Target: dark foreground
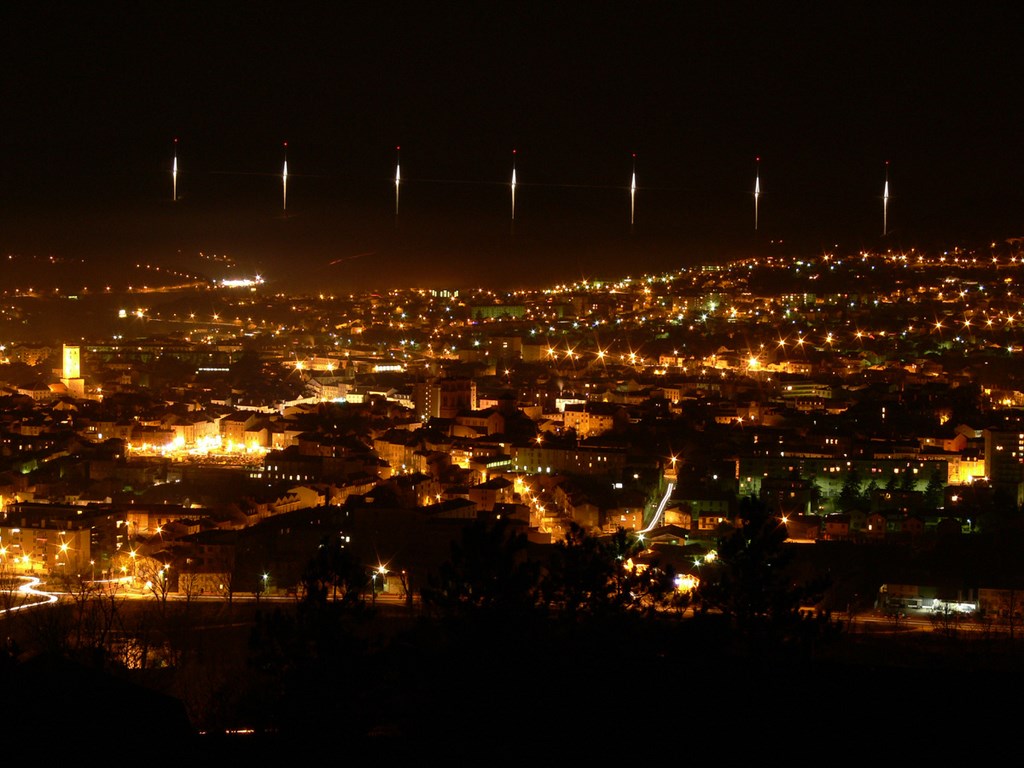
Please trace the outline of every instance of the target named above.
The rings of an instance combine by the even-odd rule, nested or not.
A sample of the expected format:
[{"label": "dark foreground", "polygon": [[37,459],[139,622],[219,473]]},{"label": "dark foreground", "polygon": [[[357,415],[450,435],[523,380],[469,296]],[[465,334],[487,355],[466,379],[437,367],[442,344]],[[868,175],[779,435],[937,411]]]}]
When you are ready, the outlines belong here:
[{"label": "dark foreground", "polygon": [[[328,748],[379,758],[414,756],[491,763],[517,756],[556,754],[666,756],[733,761],[784,754],[800,764],[868,745],[917,755],[965,740],[1013,737],[999,727],[1013,712],[1006,702],[1024,679],[1024,646],[1004,635],[922,632],[848,634],[822,622],[791,633],[767,627],[742,635],[716,615],[691,618],[621,616],[561,618],[482,612],[461,616],[410,616],[411,609],[364,605],[306,607],[296,604],[165,606],[164,625],[144,602],[127,610],[123,625],[147,617],[154,649],[146,669],[130,669],[99,649],[69,655],[39,643],[56,618],[8,621],[4,629],[17,631],[2,662],[5,724],[42,723],[54,734],[143,739],[166,750],[201,755],[264,756],[279,749]],[[20,651],[32,638],[36,652]]]}]

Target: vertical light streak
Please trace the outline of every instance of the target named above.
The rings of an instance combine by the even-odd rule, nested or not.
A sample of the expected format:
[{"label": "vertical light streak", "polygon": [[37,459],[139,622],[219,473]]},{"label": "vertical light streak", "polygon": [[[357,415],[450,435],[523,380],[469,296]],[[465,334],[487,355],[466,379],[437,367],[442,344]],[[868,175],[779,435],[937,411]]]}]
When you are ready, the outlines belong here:
[{"label": "vertical light streak", "polygon": [[288,175],[287,152],[287,141],[283,142],[284,152],[284,158],[282,176],[282,178],[283,211],[287,211],[287,181]]},{"label": "vertical light streak", "polygon": [[885,180],[883,192],[883,236],[887,236],[887,211],[889,199],[889,182],[888,173],[889,161],[886,161],[885,166]]},{"label": "vertical light streak", "polygon": [[396,146],[396,161],[395,184],[395,216],[397,220],[399,213],[399,203],[400,183],[401,179],[400,172],[400,146]]},{"label": "vertical light streak", "polygon": [[512,152],[513,156],[512,172],[510,189],[511,191],[511,219],[514,223],[515,217],[517,176],[516,175],[516,163],[515,161],[517,152],[514,148]]},{"label": "vertical light streak", "polygon": [[176,189],[178,170],[177,150],[178,140],[176,137],[174,140],[174,149],[172,169],[172,201],[176,202],[177,198]]},{"label": "vertical light streak", "polygon": [[758,217],[759,211],[758,211],[760,191],[759,178],[759,168],[760,158],[756,157],[756,167],[755,182],[754,195],[755,231],[758,231]]},{"label": "vertical light streak", "polygon": [[636,185],[636,173],[635,169],[636,165],[636,153],[632,153],[633,163],[630,190],[630,221],[631,233],[634,229],[635,213]]}]

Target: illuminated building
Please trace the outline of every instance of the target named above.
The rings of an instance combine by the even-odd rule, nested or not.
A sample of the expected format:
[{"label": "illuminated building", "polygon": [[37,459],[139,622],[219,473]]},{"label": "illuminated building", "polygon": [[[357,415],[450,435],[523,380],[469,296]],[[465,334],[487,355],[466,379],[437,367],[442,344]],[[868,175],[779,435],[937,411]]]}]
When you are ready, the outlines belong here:
[{"label": "illuminated building", "polygon": [[1019,504],[1024,493],[1024,443],[1024,432],[1017,430],[1001,430],[985,429],[983,433],[984,440],[985,474],[989,479],[993,487],[1008,491]]},{"label": "illuminated building", "polygon": [[126,542],[127,528],[122,514],[107,507],[77,507],[26,502],[8,505],[0,532],[0,566],[17,573],[53,574],[73,578],[98,576],[109,567],[110,559]]},{"label": "illuminated building", "polygon": [[416,405],[416,411],[422,417],[454,419],[461,411],[473,411],[477,409],[477,399],[476,382],[467,378],[444,378],[414,385],[413,399]]},{"label": "illuminated building", "polygon": [[66,386],[69,395],[75,398],[83,398],[85,394],[84,380],[81,376],[80,357],[80,346],[63,345],[61,382]]},{"label": "illuminated building", "polygon": [[68,379],[80,378],[80,347],[63,344],[63,346],[63,355],[62,378]]},{"label": "illuminated building", "polygon": [[564,429],[574,429],[580,438],[584,438],[605,433],[613,429],[616,423],[628,418],[624,408],[618,404],[597,402],[580,404],[576,403],[566,405],[564,409]]},{"label": "illuminated building", "polygon": [[621,476],[626,464],[626,449],[617,447],[572,446],[568,447],[537,445],[531,444],[522,446],[511,446],[512,471],[542,474],[563,473],[593,475],[608,475],[614,478]]}]

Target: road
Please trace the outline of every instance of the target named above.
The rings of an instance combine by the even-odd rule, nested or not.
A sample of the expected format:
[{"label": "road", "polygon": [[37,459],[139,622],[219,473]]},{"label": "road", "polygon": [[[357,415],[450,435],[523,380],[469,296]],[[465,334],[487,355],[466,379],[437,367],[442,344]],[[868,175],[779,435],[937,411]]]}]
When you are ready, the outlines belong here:
[{"label": "road", "polygon": [[17,576],[16,578],[25,582],[15,590],[7,589],[0,591],[3,606],[0,610],[0,615],[12,613],[57,602],[59,598],[57,594],[36,589],[42,583],[38,577],[26,576]]}]

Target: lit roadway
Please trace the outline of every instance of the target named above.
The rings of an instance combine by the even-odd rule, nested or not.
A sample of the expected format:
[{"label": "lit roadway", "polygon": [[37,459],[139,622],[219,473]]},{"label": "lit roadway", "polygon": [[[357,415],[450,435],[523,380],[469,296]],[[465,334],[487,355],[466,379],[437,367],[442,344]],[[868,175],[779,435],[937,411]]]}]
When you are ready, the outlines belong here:
[{"label": "lit roadway", "polygon": [[[229,600],[228,595],[221,593],[201,594],[170,591],[164,594],[153,590],[129,585],[125,579],[88,581],[93,588],[99,587],[105,595],[130,600],[144,600],[166,602],[194,601],[199,602],[224,602]],[[0,594],[12,596],[17,593],[23,596],[20,605],[0,609],[0,615],[10,612],[55,603],[62,598],[73,598],[77,593],[60,590],[49,592],[35,588],[42,582],[38,577],[18,576],[26,582],[16,590],[6,589],[0,590]],[[229,596],[232,602],[295,602],[299,599],[296,594],[238,591]],[[413,594],[411,602],[405,594],[378,592],[374,595],[364,593],[359,596],[363,602],[378,602],[388,605],[407,605],[411,603],[419,604],[422,600],[418,594]],[[96,596],[102,593],[98,590],[89,594]]]},{"label": "lit roadway", "polygon": [[17,590],[3,589],[4,596],[22,595],[21,604],[0,608],[0,616],[17,611],[54,603],[58,601],[58,595],[36,589],[41,582],[40,578],[27,576],[18,576],[24,582]]},{"label": "lit roadway", "polygon": [[909,631],[928,632],[963,631],[970,632],[993,631],[1010,631],[1009,625],[999,624],[985,624],[976,620],[968,614],[944,616],[921,612],[908,613],[898,619],[880,612],[858,613],[851,618],[842,612],[835,612],[832,617],[846,625],[851,633],[855,633],[867,631],[873,634],[889,632],[904,632]]},{"label": "lit roadway", "polygon": [[[932,618],[929,614],[916,613],[903,616],[898,619],[876,612],[857,614],[852,618],[841,611],[832,616],[854,633],[868,631],[872,633],[916,631],[921,632],[958,630],[972,632],[985,631],[1010,631],[1010,627],[1002,625],[986,625],[966,616],[950,616],[948,620]],[[71,594],[64,592],[48,592],[36,588],[42,583],[38,577],[18,576],[24,583],[16,589],[0,589],[5,607],[0,607],[0,616],[31,608],[40,607],[58,602],[61,596]],[[227,600],[226,595],[188,595],[171,591],[162,596],[145,590],[125,589],[118,592],[118,597],[136,600],[202,601],[206,602]],[[420,603],[420,596],[414,594],[411,601],[404,595],[380,592],[375,596],[361,595],[362,602],[371,602],[391,606],[407,606]],[[231,600],[242,602],[296,602],[296,595],[287,595],[246,592],[237,592],[231,596]],[[21,596],[21,603],[14,606],[12,597],[16,594]],[[113,582],[93,582],[108,584]]]}]

